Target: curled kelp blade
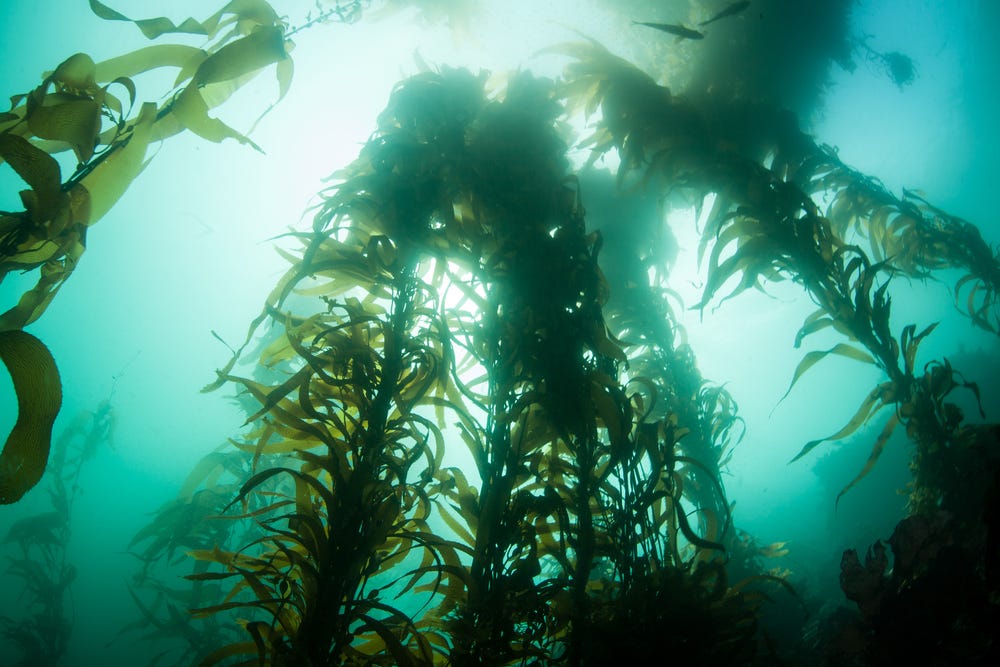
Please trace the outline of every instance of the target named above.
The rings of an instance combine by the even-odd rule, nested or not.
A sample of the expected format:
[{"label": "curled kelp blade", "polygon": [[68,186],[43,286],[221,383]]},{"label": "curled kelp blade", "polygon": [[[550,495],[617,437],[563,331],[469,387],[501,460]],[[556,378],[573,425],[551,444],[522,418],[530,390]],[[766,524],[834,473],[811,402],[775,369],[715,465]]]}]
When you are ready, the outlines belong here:
[{"label": "curled kelp blade", "polygon": [[47,464],[53,424],[61,405],[61,383],[55,362],[46,346],[34,336],[20,330],[0,331],[0,357],[10,373],[18,403],[18,417],[0,455],[0,504],[11,504],[17,501],[40,480]]}]

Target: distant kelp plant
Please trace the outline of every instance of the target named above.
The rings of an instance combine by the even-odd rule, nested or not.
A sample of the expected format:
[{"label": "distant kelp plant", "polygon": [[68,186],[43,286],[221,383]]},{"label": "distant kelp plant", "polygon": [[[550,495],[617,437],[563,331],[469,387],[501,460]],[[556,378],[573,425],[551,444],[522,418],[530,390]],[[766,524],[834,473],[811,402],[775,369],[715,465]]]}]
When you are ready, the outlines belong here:
[{"label": "distant kelp plant", "polygon": [[[210,564],[206,561],[195,562],[192,569],[189,554],[233,547],[244,544],[260,535],[252,524],[219,519],[241,485],[251,474],[251,456],[226,444],[224,451],[215,451],[202,458],[187,477],[176,497],[163,504],[155,513],[153,519],[136,533],[128,545],[129,551],[139,562],[139,569],[132,577],[128,589],[137,613],[135,620],[123,627],[112,641],[116,642],[141,641],[150,655],[149,664],[194,664],[223,644],[240,640],[244,635],[238,617],[221,612],[192,623],[191,610],[216,605],[225,600],[228,592],[214,577],[202,577]],[[255,507],[250,507],[247,514],[252,516]],[[186,582],[184,575],[193,575]]]},{"label": "distant kelp plant", "polygon": [[50,510],[24,517],[14,522],[0,543],[0,552],[5,552],[6,574],[18,581],[20,590],[5,588],[10,598],[17,599],[23,612],[17,618],[0,615],[0,641],[19,652],[19,658],[13,664],[25,667],[42,667],[59,665],[68,647],[74,624],[71,589],[78,570],[68,557],[71,534],[73,505],[78,491],[81,471],[100,446],[111,445],[116,421],[110,397],[93,410],[79,413],[56,438],[46,471],[48,475]]}]

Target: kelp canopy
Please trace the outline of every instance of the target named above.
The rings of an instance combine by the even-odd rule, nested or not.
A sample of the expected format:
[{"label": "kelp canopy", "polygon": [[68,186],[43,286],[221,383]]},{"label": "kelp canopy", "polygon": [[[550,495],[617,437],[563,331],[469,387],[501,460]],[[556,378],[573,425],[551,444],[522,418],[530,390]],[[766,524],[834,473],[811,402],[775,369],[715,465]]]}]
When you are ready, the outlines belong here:
[{"label": "kelp canopy", "polygon": [[[899,323],[890,316],[901,279],[948,278],[969,325],[999,334],[1000,260],[975,227],[907,190],[897,196],[803,132],[794,113],[816,95],[816,78],[797,70],[787,89],[760,87],[761,74],[747,65],[719,79],[713,58],[774,34],[746,28],[788,4],[761,0],[712,9],[693,5],[683,22],[746,35],[746,40],[716,40],[701,59],[666,41],[639,57],[648,72],[586,37],[548,48],[566,67],[553,79],[517,71],[502,81],[463,68],[429,67],[397,84],[358,157],[338,171],[308,226],[283,234],[287,269],[211,389],[234,387],[246,412],[245,430],[195,467],[181,491],[130,543],[143,567],[131,593],[141,613],[134,626],[169,644],[161,658],[206,664],[549,664],[594,665],[675,658],[705,665],[770,664],[780,651],[757,630],[766,599],[800,600],[785,571],[767,569],[761,560],[786,552],[781,543],[762,548],[740,530],[721,476],[746,427],[728,390],[702,377],[676,314],[669,265],[671,239],[655,204],[692,203],[701,226],[698,253],[707,271],[698,310],[784,280],[800,287],[817,309],[789,333],[795,348],[824,334],[837,338],[831,347],[806,352],[791,377],[786,397],[813,366],[831,355],[871,365],[881,376],[844,427],[803,444],[796,460],[828,440],[844,440],[886,412],[866,465],[845,482],[836,500],[868,475],[897,427],[915,446],[909,511],[919,519],[948,515],[933,534],[965,547],[983,586],[955,610],[966,626],[985,627],[995,612],[996,520],[979,512],[998,480],[996,427],[970,424],[953,397],[958,389],[979,400],[979,388],[946,359],[918,363],[918,346],[935,332],[935,322]],[[38,279],[3,316],[0,351],[14,378],[21,411],[0,460],[0,500],[14,502],[42,475],[59,394],[54,363],[38,339],[20,330],[40,317],[82,258],[88,230],[141,175],[150,144],[187,130],[206,140],[257,144],[209,112],[261,70],[275,70],[282,98],[291,84],[291,39],[298,31],[368,19],[368,3],[319,4],[297,27],[262,1],[235,0],[204,20],[136,19],[93,0],[90,8],[102,19],[133,22],[150,40],[200,34],[207,44],[160,43],[98,64],[82,53],[68,58],[0,118],[0,155],[26,183],[22,210],[3,213],[1,271],[36,270]],[[825,17],[807,13],[798,24],[829,39],[812,55],[818,72],[832,59],[847,63],[855,47],[844,32],[822,33]],[[140,103],[133,77],[163,66],[177,70],[172,92],[162,101]],[[844,589],[871,623],[881,600],[904,601],[910,581],[886,583],[877,601],[849,579]],[[425,21],[448,19],[457,32],[470,28],[471,3],[420,4]],[[70,148],[79,166],[66,179],[53,153]],[[180,562],[187,565],[185,592],[164,578]],[[868,627],[873,655],[886,626],[884,617]],[[601,209],[602,191],[629,203]],[[973,631],[976,659],[992,649]],[[825,9],[846,24],[846,2]],[[583,135],[571,128],[581,116],[589,123]],[[615,175],[596,166],[617,161]]]}]

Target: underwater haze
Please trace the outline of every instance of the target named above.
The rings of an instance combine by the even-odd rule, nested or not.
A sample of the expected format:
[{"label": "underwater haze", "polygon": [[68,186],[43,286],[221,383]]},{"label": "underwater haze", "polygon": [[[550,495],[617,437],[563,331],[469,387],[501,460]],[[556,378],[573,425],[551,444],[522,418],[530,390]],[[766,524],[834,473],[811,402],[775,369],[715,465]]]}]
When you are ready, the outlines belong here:
[{"label": "underwater haze", "polygon": [[[207,3],[202,0],[6,0],[0,36],[0,83],[12,106],[0,115],[0,336],[22,328],[52,352],[63,390],[45,475],[21,497],[0,504],[0,665],[343,664],[656,664],[673,656],[705,664],[894,664],[928,648],[901,638],[935,635],[936,664],[991,664],[1000,651],[988,629],[1000,621],[1000,261],[995,179],[1000,170],[998,3],[988,0],[551,0],[283,0]],[[61,257],[61,226],[78,231],[70,276],[26,319],[11,313]],[[118,197],[100,176],[100,160],[137,144],[144,102],[152,138]],[[70,114],[45,122],[45,108],[114,94],[82,149]],[[46,217],[77,184],[113,204],[99,219]],[[99,63],[85,91],[48,74],[77,52]],[[0,434],[17,433],[19,400],[9,374],[0,372]],[[930,619],[904,614],[946,590],[960,591]],[[47,190],[32,166],[58,163],[60,188]],[[182,115],[181,98],[205,95],[207,118]],[[213,60],[228,44],[258,49]],[[108,61],[160,43],[141,60]]]}]

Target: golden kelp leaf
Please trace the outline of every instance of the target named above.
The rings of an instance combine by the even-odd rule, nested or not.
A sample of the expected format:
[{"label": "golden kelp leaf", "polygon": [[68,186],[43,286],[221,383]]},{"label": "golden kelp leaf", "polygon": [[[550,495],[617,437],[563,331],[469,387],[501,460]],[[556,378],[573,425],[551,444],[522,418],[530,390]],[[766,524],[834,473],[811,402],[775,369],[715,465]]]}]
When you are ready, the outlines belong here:
[{"label": "golden kelp leaf", "polygon": [[915,363],[915,356],[921,341],[932,332],[937,327],[938,323],[936,322],[927,327],[918,334],[914,334],[915,329],[915,325],[911,324],[904,327],[900,340],[904,358],[904,368],[906,373],[912,374]]},{"label": "golden kelp leaf", "polygon": [[[392,626],[366,614],[358,614],[358,618],[365,623],[357,631],[359,636],[369,631],[374,631],[385,644],[386,652],[392,656],[393,663],[401,667],[416,667],[417,663],[414,657],[398,637],[396,628],[398,621],[392,619],[396,624]],[[391,609],[390,607],[369,601],[368,605],[378,608]]]},{"label": "golden kelp leaf", "polygon": [[171,113],[183,126],[204,139],[218,143],[227,138],[232,138],[257,150],[263,152],[255,143],[217,118],[213,118],[208,115],[209,107],[197,86],[192,81],[176,99]]},{"label": "golden kelp leaf", "polygon": [[234,14],[240,22],[254,25],[269,26],[278,23],[278,15],[270,4],[265,0],[232,0],[220,11],[219,15],[226,13]]},{"label": "golden kelp leaf", "polygon": [[[283,59],[278,61],[276,65],[276,77],[279,87],[279,93],[276,101],[269,109],[282,100],[286,95],[291,86],[294,73],[294,60],[288,56]],[[292,44],[287,41],[286,46]]]},{"label": "golden kelp leaf", "polygon": [[101,127],[101,107],[98,101],[89,97],[71,95],[63,93],[54,93],[46,96],[44,104],[35,108],[28,116],[28,126],[32,133],[39,138],[65,142],[71,146],[79,162],[86,162],[92,157],[99,138]]},{"label": "golden kelp leaf", "polygon": [[[636,391],[628,394],[628,398],[632,403],[633,409],[638,416],[636,420],[637,424],[645,423],[647,418],[652,412],[657,403],[659,394],[659,389],[654,381],[650,378],[646,376],[636,376],[629,379],[625,387],[626,391],[634,384],[640,385],[643,391]],[[647,400],[649,404],[648,408],[644,406]]]},{"label": "golden kelp leaf", "polygon": [[85,249],[76,234],[72,234],[62,245],[64,256],[48,260],[41,266],[39,279],[34,287],[23,294],[17,305],[9,309],[0,316],[0,331],[22,328],[40,317],[59,289],[75,268],[77,262]]},{"label": "golden kelp leaf", "polygon": [[175,67],[182,70],[194,61],[202,62],[207,54],[201,49],[192,46],[177,44],[163,44],[144,47],[123,55],[101,62],[96,65],[95,77],[97,81],[110,81],[123,77],[132,77],[160,67]]},{"label": "golden kelp leaf", "polygon": [[205,85],[235,79],[286,58],[283,31],[277,27],[262,28],[251,34],[227,45],[207,58],[199,67],[194,77],[194,82],[198,85]]},{"label": "golden kelp leaf", "polygon": [[[286,57],[278,61],[275,67],[275,72],[279,87],[279,91],[277,99],[264,110],[257,118],[251,126],[248,134],[252,133],[260,121],[274,109],[284,98],[290,88],[294,72],[294,62],[290,57]],[[291,41],[285,42],[286,48],[286,55],[293,45]]]},{"label": "golden kelp leaf", "polygon": [[167,33],[181,33],[203,35],[209,36],[215,29],[219,20],[215,18],[215,25],[211,24],[211,19],[205,21],[204,24],[189,17],[179,25],[174,24],[171,20],[164,17],[148,19],[133,20],[116,11],[96,0],[90,0],[90,7],[94,14],[103,19],[131,22],[137,26],[148,39],[153,39]]},{"label": "golden kelp leaf", "polygon": [[206,479],[214,472],[225,467],[226,458],[226,454],[222,452],[216,451],[208,454],[198,461],[187,477],[178,493],[178,497],[184,499],[190,499]]},{"label": "golden kelp leaf", "polygon": [[840,343],[827,350],[818,350],[807,353],[800,362],[795,371],[790,385],[781,399],[779,403],[785,399],[801,376],[815,364],[830,354],[835,354],[841,356],[876,365],[875,359],[869,354],[860,349],[844,343]]},{"label": "golden kelp leaf", "polygon": [[834,324],[835,320],[828,315],[826,309],[820,308],[808,316],[796,334],[794,344],[794,348],[799,348],[803,339],[807,336]]},{"label": "golden kelp leaf", "polygon": [[725,547],[722,543],[703,538],[696,533],[691,526],[688,520],[688,516],[683,507],[675,501],[674,505],[677,524],[685,538],[692,544],[699,548],[725,552]]},{"label": "golden kelp leaf", "polygon": [[787,547],[787,542],[779,541],[759,548],[757,551],[760,556],[767,558],[777,558],[788,554],[790,550]]},{"label": "golden kelp leaf", "polygon": [[291,345],[288,338],[287,332],[281,332],[260,352],[259,363],[265,367],[273,367],[280,363],[289,361],[295,359],[297,354]]},{"label": "golden kelp leaf", "polygon": [[0,504],[11,504],[18,500],[40,480],[48,460],[53,423],[61,406],[61,383],[56,365],[50,353],[43,343],[33,336],[20,330],[0,331],[0,357],[10,373],[18,403],[18,417],[0,455]]},{"label": "golden kelp leaf", "polygon": [[839,501],[842,496],[864,478],[872,469],[882,453],[889,438],[900,420],[898,414],[893,414],[882,430],[874,445],[867,461],[862,469],[852,481],[839,492],[835,501],[835,508]]},{"label": "golden kelp leaf", "polygon": [[877,386],[868,394],[855,414],[847,424],[834,434],[826,437],[808,442],[789,463],[793,462],[801,458],[821,443],[841,439],[851,434],[868,421],[873,414],[887,404],[882,397],[887,394],[887,390],[892,388],[892,382],[886,382]]},{"label": "golden kelp leaf", "polygon": [[[701,302],[693,307],[702,311],[716,293],[730,278],[741,275],[740,283],[727,295],[721,299],[720,304],[736,296],[751,287],[758,284],[758,279],[761,274],[767,274],[774,264],[774,258],[781,256],[782,249],[779,243],[765,235],[756,234],[752,231],[742,232],[742,223],[735,223],[723,232],[713,248]],[[732,237],[738,239],[738,247],[732,255],[720,263],[718,261],[722,249],[730,244],[722,242],[732,229],[751,236],[745,239],[736,234]]]},{"label": "golden kelp leaf", "polygon": [[621,409],[610,391],[600,383],[595,381],[591,383],[590,395],[596,415],[602,422],[607,431],[611,446],[619,452],[626,443],[627,434]]},{"label": "golden kelp leaf", "polygon": [[470,547],[474,548],[476,543],[475,537],[469,531],[466,526],[459,522],[457,518],[453,515],[448,503],[441,502],[434,498],[434,502],[438,508],[438,515],[460,540]]},{"label": "golden kelp leaf", "polygon": [[216,390],[228,382],[229,375],[243,350],[249,343],[258,326],[267,318],[267,311],[266,309],[250,322],[245,340],[241,346],[235,350],[230,346],[214,331],[211,332],[214,337],[225,345],[229,349],[232,354],[231,358],[223,368],[216,370],[217,377],[216,380],[208,384],[201,389],[201,393],[207,393]]},{"label": "golden kelp leaf", "polygon": [[[73,186],[63,200],[64,206],[57,211],[54,218],[42,225],[32,225],[26,220],[27,214],[10,215],[0,218],[0,234],[9,240],[4,256],[0,257],[0,275],[12,270],[31,270],[51,261],[58,261],[68,252],[77,252],[80,239],[77,224],[89,218],[89,197],[82,185]],[[23,328],[23,324],[0,327],[0,329]]]},{"label": "golden kelp leaf", "polygon": [[621,342],[612,338],[609,333],[607,326],[602,322],[593,321],[591,325],[591,340],[593,343],[595,351],[620,363],[625,363],[627,358],[622,348]]},{"label": "golden kelp leaf", "polygon": [[0,155],[31,188],[29,193],[22,192],[22,200],[28,213],[35,222],[43,222],[51,219],[62,205],[61,172],[56,160],[43,151],[35,147],[28,141],[22,137],[10,134],[0,134]]},{"label": "golden kelp leaf", "polygon": [[[6,133],[11,131],[16,125],[22,121],[25,111],[25,107],[14,108],[15,104],[12,104],[12,109],[8,112],[0,112],[0,133]],[[17,97],[11,97],[12,101]]]},{"label": "golden kelp leaf", "polygon": [[[135,102],[137,92],[134,82],[128,77],[119,76],[114,79],[101,88],[100,94],[104,106],[109,116],[115,123],[114,127],[108,128],[99,134],[98,143],[111,144],[124,124],[124,114],[122,105],[118,98],[107,91],[114,84],[122,86],[129,95],[129,103],[128,114],[130,114]],[[118,118],[114,118],[117,113]]]},{"label": "golden kelp leaf", "polygon": [[156,119],[157,112],[156,103],[147,102],[143,104],[138,117],[132,125],[131,134],[124,146],[112,152],[81,180],[81,184],[90,194],[90,212],[86,224],[92,224],[98,221],[121,197],[134,179],[143,170],[145,153],[151,137],[152,127]]},{"label": "golden kelp leaf", "polygon": [[46,76],[46,82],[54,82],[60,90],[66,90],[78,94],[94,92],[97,88],[95,78],[95,63],[89,55],[82,53],[77,53],[64,60],[52,73]]}]

